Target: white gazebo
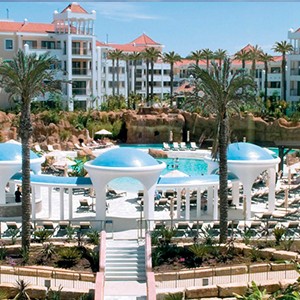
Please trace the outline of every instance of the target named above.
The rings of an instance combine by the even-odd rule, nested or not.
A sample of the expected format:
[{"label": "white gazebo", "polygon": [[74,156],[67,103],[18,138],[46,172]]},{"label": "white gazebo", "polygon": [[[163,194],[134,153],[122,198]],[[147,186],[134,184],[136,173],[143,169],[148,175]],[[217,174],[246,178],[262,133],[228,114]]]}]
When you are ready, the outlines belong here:
[{"label": "white gazebo", "polygon": [[[22,148],[21,144],[14,142],[8,142],[4,143],[0,143],[0,170],[1,174],[0,179],[0,216],[7,216],[7,212],[15,211],[12,206],[20,207],[22,205],[19,203],[11,203],[7,204],[7,200],[14,197],[14,184],[10,185],[9,193],[6,193],[6,187],[11,177],[20,171],[22,167]],[[34,174],[38,174],[41,170],[41,165],[45,159],[44,157],[40,157],[30,150],[30,168]]]},{"label": "white gazebo", "polygon": [[[230,144],[227,151],[228,171],[229,171],[236,175],[243,186],[246,215],[246,219],[251,219],[251,190],[255,180],[263,171],[267,171],[269,179],[268,182],[269,186],[268,210],[272,212],[275,208],[275,196],[276,174],[276,168],[281,159],[266,149],[251,143],[240,142]],[[213,160],[212,157],[205,157],[205,161],[208,165],[208,174],[209,174],[218,167],[218,161]],[[238,183],[233,183],[233,193],[238,193],[239,188]]]},{"label": "white gazebo", "polygon": [[124,177],[131,177],[141,182],[144,187],[144,214],[146,220],[154,220],[154,198],[157,181],[162,170],[166,167],[165,163],[161,163],[148,154],[138,149],[122,148],[117,148],[105,152],[92,161],[85,163],[85,168],[88,172],[93,184],[96,194],[96,220],[105,220],[106,216],[106,188],[108,183],[115,178]]}]

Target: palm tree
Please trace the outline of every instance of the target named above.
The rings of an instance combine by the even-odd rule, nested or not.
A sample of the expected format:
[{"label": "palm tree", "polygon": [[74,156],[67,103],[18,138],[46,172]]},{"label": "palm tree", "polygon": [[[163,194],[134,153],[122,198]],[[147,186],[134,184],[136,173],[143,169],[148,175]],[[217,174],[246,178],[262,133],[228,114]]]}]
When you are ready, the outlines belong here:
[{"label": "palm tree", "polygon": [[259,57],[259,61],[263,62],[264,64],[265,75],[264,92],[264,97],[265,103],[266,105],[267,98],[267,94],[268,76],[268,64],[270,61],[274,61],[274,60],[273,56],[263,52],[262,51]]},{"label": "palm tree", "polygon": [[115,67],[116,53],[113,51],[109,51],[108,54],[108,59],[111,59],[112,61],[112,93],[114,97],[115,95]]},{"label": "palm tree", "polygon": [[136,86],[137,70],[137,62],[142,59],[142,53],[140,52],[134,52],[130,54],[130,58],[132,62],[133,60],[134,70],[134,94],[136,94]]},{"label": "palm tree", "polygon": [[0,85],[9,95],[10,99],[20,100],[21,104],[21,112],[19,133],[22,141],[22,247],[24,251],[28,251],[30,247],[30,216],[31,212],[30,189],[30,148],[29,143],[32,135],[31,110],[31,99],[47,92],[60,92],[61,81],[53,79],[58,69],[50,69],[50,66],[57,65],[57,61],[54,57],[50,57],[48,53],[39,56],[35,53],[28,55],[21,50],[19,50],[16,56],[10,61],[3,62],[0,66]]},{"label": "palm tree", "polygon": [[163,61],[170,64],[170,97],[171,105],[172,107],[173,93],[173,89],[174,71],[174,64],[181,61],[181,56],[173,51],[171,51],[171,52],[163,54]]},{"label": "palm tree", "polygon": [[222,49],[219,49],[215,51],[213,55],[215,59],[217,59],[219,62],[219,67],[221,67],[222,63],[222,61],[226,58],[227,54],[227,51]]},{"label": "palm tree", "polygon": [[207,48],[202,50],[203,58],[205,58],[206,62],[206,69],[208,72],[209,68],[209,62],[211,58],[212,60],[213,56],[213,51],[211,51],[211,50]]},{"label": "palm tree", "polygon": [[197,51],[192,51],[190,55],[187,57],[188,59],[195,60],[195,64],[198,65],[199,65],[199,61],[203,59],[203,55],[201,50],[195,50]]},{"label": "palm tree", "polygon": [[254,88],[255,84],[252,77],[244,74],[244,70],[240,70],[232,75],[230,67],[231,63],[229,58],[225,58],[221,69],[216,63],[212,63],[212,73],[197,66],[192,67],[195,80],[195,87],[193,95],[186,100],[185,108],[202,108],[216,116],[216,131],[213,149],[213,158],[219,160],[219,172],[220,218],[220,243],[226,242],[228,233],[227,227],[228,211],[228,195],[227,148],[229,141],[229,118],[231,114],[238,111],[245,100],[251,99],[255,96],[250,95],[250,88]]},{"label": "palm tree", "polygon": [[282,54],[282,63],[281,67],[282,71],[282,83],[281,96],[283,100],[286,100],[286,58],[286,54],[292,51],[293,51],[293,46],[289,43],[286,41],[282,41],[280,42],[276,42],[272,49],[276,52],[278,52]]},{"label": "palm tree", "polygon": [[[161,53],[159,50],[153,47],[151,47],[146,49],[145,50],[144,54],[147,61],[148,61],[147,65],[148,65],[150,61],[151,67],[151,93],[150,91],[151,97],[151,104],[153,100],[154,78],[154,62],[160,57]],[[148,75],[149,70],[148,68],[147,77],[148,79],[149,73]],[[147,89],[148,90],[149,86]],[[148,101],[148,98],[147,99]]]},{"label": "palm tree", "polygon": [[253,47],[252,48],[249,52],[249,56],[252,62],[251,71],[251,76],[252,74],[253,78],[255,78],[256,66],[256,61],[259,59],[260,55],[262,52],[261,48],[257,45]]},{"label": "palm tree", "polygon": [[[123,57],[123,51],[121,50],[116,49],[112,51],[109,51],[109,58],[112,59],[113,67],[113,95],[115,95],[115,75],[115,71],[117,74],[117,95],[119,95],[120,94],[119,89],[120,89],[119,80],[119,62]],[[115,61],[116,63],[116,71],[115,68]]]},{"label": "palm tree", "polygon": [[127,96],[126,94],[127,100],[127,108],[129,109],[131,108],[130,99],[129,94],[130,96],[130,69],[131,57],[129,53],[124,53],[123,56],[124,61],[125,59],[126,65],[126,70],[125,70],[127,86]]},{"label": "palm tree", "polygon": [[242,49],[236,53],[235,54],[234,59],[239,60],[241,60],[242,64],[242,69],[245,69],[245,65],[246,61],[250,59],[250,57],[249,52],[243,49]]}]

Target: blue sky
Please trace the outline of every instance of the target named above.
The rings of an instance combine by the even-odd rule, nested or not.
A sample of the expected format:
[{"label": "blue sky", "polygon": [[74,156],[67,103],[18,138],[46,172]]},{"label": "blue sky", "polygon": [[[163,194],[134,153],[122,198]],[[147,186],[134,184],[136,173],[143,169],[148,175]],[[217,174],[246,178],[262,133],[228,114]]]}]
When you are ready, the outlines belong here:
[{"label": "blue sky", "polygon": [[[300,25],[300,3],[296,2],[222,2],[158,2],[154,1],[146,2],[87,2],[77,2],[89,12],[93,10],[97,11],[96,32],[98,40],[116,43],[126,43],[132,41],[141,34],[145,33],[158,42],[165,45],[164,52],[174,51],[185,57],[192,51],[208,48],[215,50],[220,48],[227,50],[231,55],[249,43],[260,46],[265,51],[272,54],[271,48],[276,41],[286,40],[289,28],[299,29]],[[9,18],[15,21],[22,21],[25,17],[31,22],[51,23],[54,10],[62,11],[70,2],[4,2],[0,1],[0,19],[6,19],[8,9]]]}]

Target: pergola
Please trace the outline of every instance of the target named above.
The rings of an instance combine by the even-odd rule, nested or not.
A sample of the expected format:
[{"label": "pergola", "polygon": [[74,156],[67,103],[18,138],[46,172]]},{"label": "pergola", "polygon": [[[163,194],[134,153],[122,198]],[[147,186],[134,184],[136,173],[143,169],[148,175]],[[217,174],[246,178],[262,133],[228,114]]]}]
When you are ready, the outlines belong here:
[{"label": "pergola", "polygon": [[[246,219],[251,219],[251,201],[252,197],[251,192],[253,184],[257,177],[264,171],[268,171],[268,183],[269,187],[268,202],[268,209],[271,213],[275,208],[275,196],[276,174],[276,168],[280,162],[280,158],[272,154],[265,148],[260,147],[254,144],[243,142],[233,143],[228,146],[227,154],[228,170],[237,176],[237,177],[243,186],[244,197],[246,213]],[[208,165],[208,175],[214,170],[219,167],[218,161],[213,160],[212,157],[205,157],[205,161]],[[237,191],[238,187],[235,183],[233,186],[233,190]]]}]

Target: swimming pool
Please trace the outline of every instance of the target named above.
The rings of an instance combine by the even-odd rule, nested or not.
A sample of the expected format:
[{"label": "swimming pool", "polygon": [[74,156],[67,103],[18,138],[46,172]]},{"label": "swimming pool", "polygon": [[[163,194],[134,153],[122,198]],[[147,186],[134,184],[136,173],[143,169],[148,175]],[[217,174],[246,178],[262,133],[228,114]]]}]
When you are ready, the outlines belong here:
[{"label": "swimming pool", "polygon": [[[163,158],[159,158],[158,161],[165,162],[167,167],[162,171],[162,175],[163,175],[173,170],[178,170],[192,176],[194,176],[208,173],[207,172],[207,164],[203,160],[195,159],[187,159],[179,158],[181,159]],[[117,190],[125,190],[129,192],[136,192],[144,187],[142,185],[138,180],[128,177],[120,177],[122,178],[117,178],[113,180],[109,184],[109,186]]]}]

